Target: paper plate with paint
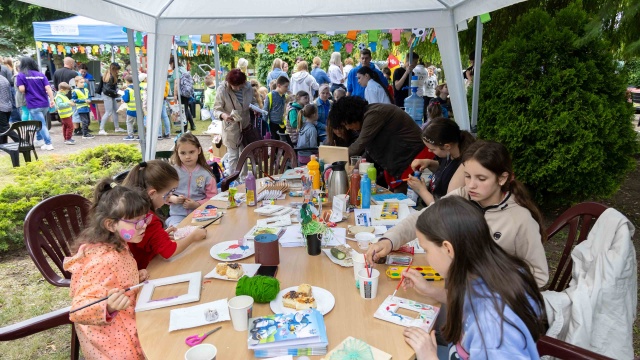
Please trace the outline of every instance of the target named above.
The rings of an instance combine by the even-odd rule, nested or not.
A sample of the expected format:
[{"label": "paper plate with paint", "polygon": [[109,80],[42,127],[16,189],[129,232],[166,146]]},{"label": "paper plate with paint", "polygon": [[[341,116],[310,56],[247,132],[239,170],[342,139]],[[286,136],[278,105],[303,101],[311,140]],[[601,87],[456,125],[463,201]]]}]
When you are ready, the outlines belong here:
[{"label": "paper plate with paint", "polygon": [[221,261],[235,261],[243,259],[248,257],[254,255],[255,251],[254,242],[252,241],[246,241],[232,240],[219,243],[213,246],[210,250],[210,255],[215,259]]}]

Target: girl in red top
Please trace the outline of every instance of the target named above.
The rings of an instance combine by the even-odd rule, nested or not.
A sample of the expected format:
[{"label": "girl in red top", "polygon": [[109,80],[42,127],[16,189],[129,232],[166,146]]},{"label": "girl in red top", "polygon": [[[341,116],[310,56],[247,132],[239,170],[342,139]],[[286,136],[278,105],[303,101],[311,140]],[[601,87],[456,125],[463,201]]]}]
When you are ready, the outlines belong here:
[{"label": "girl in red top", "polygon": [[167,162],[159,160],[152,160],[135,165],[125,179],[123,185],[128,187],[144,189],[152,202],[152,209],[149,213],[152,218],[146,229],[142,242],[128,245],[137,263],[138,269],[146,269],[151,260],[158,254],[167,259],[182,252],[194,242],[204,240],[208,234],[205,229],[197,229],[187,236],[179,241],[172,240],[165,229],[162,221],[153,210],[161,207],[167,203],[168,197],[172,195],[179,183],[179,177],[177,171]]}]

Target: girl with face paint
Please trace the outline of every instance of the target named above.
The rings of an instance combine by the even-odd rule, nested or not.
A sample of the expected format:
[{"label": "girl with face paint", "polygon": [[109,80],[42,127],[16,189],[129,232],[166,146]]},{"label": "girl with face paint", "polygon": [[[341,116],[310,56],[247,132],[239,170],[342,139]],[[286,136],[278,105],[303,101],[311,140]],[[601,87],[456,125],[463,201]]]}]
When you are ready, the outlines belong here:
[{"label": "girl with face paint", "polygon": [[129,287],[136,285],[148,278],[146,270],[139,271],[135,260],[128,248],[128,243],[139,243],[143,239],[147,225],[151,221],[149,196],[141,190],[119,186],[111,179],[104,179],[97,186],[85,230],[79,235],[74,245],[75,254],[64,259],[64,269],[72,274],[70,288],[72,299],[71,309],[76,309],[106,296],[108,299],[72,313],[69,317],[74,324],[84,354],[87,359],[99,359],[108,353],[111,358],[126,359],[146,359],[138,340],[134,311],[138,289],[125,291]]}]

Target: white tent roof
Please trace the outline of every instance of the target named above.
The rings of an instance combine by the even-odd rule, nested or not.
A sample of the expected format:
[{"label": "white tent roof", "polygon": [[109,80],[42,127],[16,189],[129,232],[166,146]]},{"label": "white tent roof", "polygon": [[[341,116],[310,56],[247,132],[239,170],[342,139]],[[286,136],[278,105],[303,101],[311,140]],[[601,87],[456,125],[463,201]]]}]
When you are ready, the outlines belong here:
[{"label": "white tent roof", "polygon": [[463,82],[458,37],[456,25],[470,18],[526,0],[327,0],[323,1],[307,0],[242,0],[226,1],[194,0],[20,0],[28,3],[113,23],[132,29],[148,33],[148,88],[151,92],[151,100],[148,104],[148,117],[153,120],[146,134],[147,147],[144,156],[145,160],[154,159],[167,66],[173,34],[267,33],[298,33],[318,31],[336,31],[434,27],[436,32],[455,117],[461,128],[470,129],[469,114]]}]

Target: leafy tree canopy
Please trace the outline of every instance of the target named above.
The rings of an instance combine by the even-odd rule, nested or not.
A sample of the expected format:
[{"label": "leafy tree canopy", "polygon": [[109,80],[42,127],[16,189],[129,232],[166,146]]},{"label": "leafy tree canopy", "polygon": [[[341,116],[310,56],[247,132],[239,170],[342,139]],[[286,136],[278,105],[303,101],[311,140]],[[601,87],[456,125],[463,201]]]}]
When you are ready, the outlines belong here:
[{"label": "leafy tree canopy", "polygon": [[0,0],[0,24],[11,29],[5,32],[5,27],[1,28],[2,37],[5,41],[14,45],[21,50],[27,47],[34,47],[33,29],[32,22],[43,21],[50,21],[69,17],[73,15],[62,12],[14,0]]}]

